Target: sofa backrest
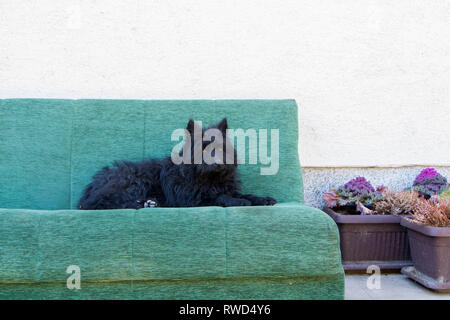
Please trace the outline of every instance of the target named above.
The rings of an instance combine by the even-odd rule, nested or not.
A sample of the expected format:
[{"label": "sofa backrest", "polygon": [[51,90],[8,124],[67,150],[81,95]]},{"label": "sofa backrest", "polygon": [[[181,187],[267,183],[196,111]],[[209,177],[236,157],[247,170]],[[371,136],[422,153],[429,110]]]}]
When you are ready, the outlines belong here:
[{"label": "sofa backrest", "polygon": [[279,202],[303,202],[303,186],[297,148],[298,144],[297,106],[294,100],[72,100],[50,99],[0,99],[0,208],[51,209],[75,209],[83,189],[90,181],[96,171],[116,160],[140,160],[148,158],[169,156],[172,149],[178,142],[170,140],[174,129],[185,128],[189,118],[202,121],[204,126],[216,123],[226,116],[230,129],[268,129],[268,153],[270,157],[271,129],[279,129],[279,169],[275,175],[261,175],[260,168],[269,168],[270,164],[261,164],[258,157],[258,164],[249,164],[249,155],[259,151],[255,149],[249,150],[249,140],[245,141],[247,161],[239,166],[242,182],[243,192],[274,196]]}]

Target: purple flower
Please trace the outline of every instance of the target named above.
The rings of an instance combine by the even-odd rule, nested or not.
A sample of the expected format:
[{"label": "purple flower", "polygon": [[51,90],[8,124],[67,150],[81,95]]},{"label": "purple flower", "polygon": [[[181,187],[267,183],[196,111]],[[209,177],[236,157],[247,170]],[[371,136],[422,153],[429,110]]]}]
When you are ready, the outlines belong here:
[{"label": "purple flower", "polygon": [[422,184],[425,180],[430,179],[441,176],[434,168],[425,168],[427,169],[423,169],[415,179],[413,185],[415,185]]},{"label": "purple flower", "polygon": [[448,186],[446,178],[438,173],[434,168],[428,168],[422,170],[419,175],[415,179],[413,185],[413,190],[417,191],[422,196],[428,198],[434,195],[437,195],[446,190]]},{"label": "purple flower", "polygon": [[350,192],[355,195],[359,195],[363,193],[364,192],[374,192],[375,190],[373,186],[363,177],[356,177],[348,182],[344,185],[344,189],[349,192]]}]

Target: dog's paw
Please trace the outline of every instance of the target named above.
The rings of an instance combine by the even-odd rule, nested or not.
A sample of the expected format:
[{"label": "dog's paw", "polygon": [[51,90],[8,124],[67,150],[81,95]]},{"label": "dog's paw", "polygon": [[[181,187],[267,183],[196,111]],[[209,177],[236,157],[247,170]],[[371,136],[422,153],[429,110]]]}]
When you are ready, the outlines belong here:
[{"label": "dog's paw", "polygon": [[264,200],[264,205],[269,205],[271,206],[277,203],[276,199],[275,199],[271,197],[267,197],[263,198]]},{"label": "dog's paw", "polygon": [[269,206],[273,205],[277,202],[274,198],[270,197],[254,197],[252,198],[251,199],[252,205],[257,206]]},{"label": "dog's paw", "polygon": [[150,199],[150,200],[145,201],[144,206],[144,208],[153,208],[158,206],[157,202],[153,200]]}]

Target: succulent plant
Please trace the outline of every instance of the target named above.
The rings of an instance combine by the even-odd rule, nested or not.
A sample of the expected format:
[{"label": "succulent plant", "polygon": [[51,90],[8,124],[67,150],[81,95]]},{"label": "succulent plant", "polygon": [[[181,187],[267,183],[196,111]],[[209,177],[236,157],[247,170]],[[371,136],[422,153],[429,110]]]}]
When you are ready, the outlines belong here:
[{"label": "succulent plant", "polygon": [[375,214],[375,211],[368,208],[359,202],[358,202],[356,206],[356,211],[360,212],[361,215],[371,215]]},{"label": "succulent plant", "polygon": [[350,192],[351,193],[355,196],[360,195],[364,193],[373,192],[375,191],[374,187],[363,177],[357,177],[353,179],[344,184],[343,188],[346,192]]},{"label": "succulent plant", "polygon": [[448,183],[446,178],[440,174],[433,168],[428,168],[422,170],[419,175],[415,178],[412,189],[420,194],[419,195],[428,199],[434,195],[438,195],[444,191],[448,189]]},{"label": "succulent plant", "polygon": [[[336,207],[344,207],[351,208],[365,214],[365,213],[361,211],[364,207],[368,209],[373,207],[374,203],[383,199],[382,191],[378,191],[363,177],[358,177],[353,179],[336,189],[333,189],[324,193],[323,197],[326,206],[331,208]],[[379,190],[384,190],[385,187],[381,186]]]},{"label": "succulent plant", "polygon": [[423,169],[416,177],[413,184],[415,185],[420,184],[421,184],[426,180],[440,176],[440,174],[433,168],[425,168],[427,169]]},{"label": "succulent plant", "polygon": [[324,193],[323,198],[325,201],[325,206],[331,208],[336,207],[338,204],[339,197],[334,190],[330,190],[330,191]]}]

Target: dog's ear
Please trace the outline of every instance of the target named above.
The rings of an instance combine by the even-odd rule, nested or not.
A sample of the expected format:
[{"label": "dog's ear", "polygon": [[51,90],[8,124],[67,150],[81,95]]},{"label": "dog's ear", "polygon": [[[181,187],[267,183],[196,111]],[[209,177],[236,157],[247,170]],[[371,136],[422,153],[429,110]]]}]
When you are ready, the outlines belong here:
[{"label": "dog's ear", "polygon": [[194,136],[194,133],[195,131],[200,133],[201,135],[202,131],[202,123],[201,121],[197,122],[192,119],[190,119],[187,125],[186,129],[191,136]]},{"label": "dog's ear", "polygon": [[227,119],[225,118],[223,118],[219,124],[217,126],[218,129],[224,133],[225,133],[228,128]]},{"label": "dog's ear", "polygon": [[195,123],[193,119],[190,119],[188,122],[187,126],[186,128],[188,132],[192,135],[193,135],[194,131]]}]

